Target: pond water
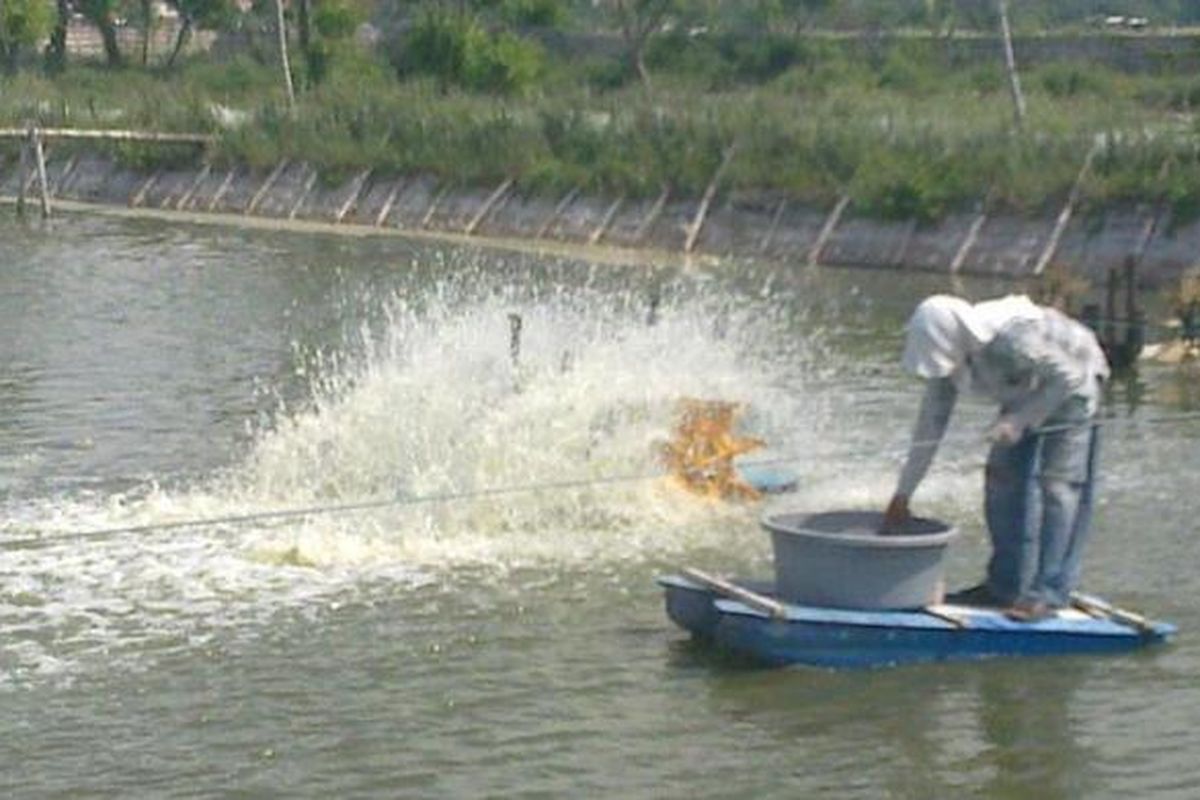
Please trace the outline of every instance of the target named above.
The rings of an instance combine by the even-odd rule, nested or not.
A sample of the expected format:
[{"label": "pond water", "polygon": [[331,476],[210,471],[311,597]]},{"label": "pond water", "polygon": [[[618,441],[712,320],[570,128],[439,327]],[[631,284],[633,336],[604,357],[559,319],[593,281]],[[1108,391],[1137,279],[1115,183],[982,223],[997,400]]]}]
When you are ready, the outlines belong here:
[{"label": "pond water", "polygon": [[[1107,402],[1102,496],[1085,574],[1086,589],[1181,626],[1176,644],[1135,655],[840,672],[754,669],[698,647],[665,619],[655,577],[685,564],[724,574],[771,574],[769,541],[756,522],[765,509],[878,508],[888,500],[920,395],[896,364],[902,321],[916,300],[949,280],[763,263],[613,264],[422,243],[66,216],[47,229],[0,221],[0,704],[0,793],[10,797],[912,797],[1195,797],[1200,781],[1199,537],[1200,433],[1197,376],[1157,367],[1115,385]],[[800,475],[799,491],[764,503],[718,504],[685,493],[661,477],[658,449],[670,437],[683,397],[742,402],[741,426]],[[963,408],[914,507],[962,527],[948,558],[950,584],[974,583],[987,556],[980,496],[986,407]],[[1004,287],[967,285],[979,297]]]}]

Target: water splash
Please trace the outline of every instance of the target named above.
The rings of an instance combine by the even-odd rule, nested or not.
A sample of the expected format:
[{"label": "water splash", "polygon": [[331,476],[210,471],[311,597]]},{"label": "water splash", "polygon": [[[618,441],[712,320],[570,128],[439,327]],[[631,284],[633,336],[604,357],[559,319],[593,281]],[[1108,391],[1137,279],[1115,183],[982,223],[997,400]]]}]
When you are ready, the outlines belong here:
[{"label": "water splash", "polygon": [[[360,513],[249,525],[215,525],[95,539],[47,539],[43,546],[11,551],[0,576],[0,631],[37,631],[0,666],[11,684],[31,675],[59,675],[92,654],[142,663],[149,642],[197,646],[218,631],[242,631],[265,625],[282,608],[304,608],[364,592],[367,585],[418,586],[467,570],[501,580],[521,569],[651,561],[694,548],[730,546],[755,527],[756,507],[705,503],[662,480],[656,446],[669,436],[682,396],[747,403],[755,434],[792,451],[820,451],[819,427],[796,428],[794,421],[828,415],[828,401],[805,387],[810,365],[819,361],[820,335],[795,336],[798,310],[728,294],[717,281],[668,287],[650,325],[643,291],[602,287],[483,290],[470,275],[440,283],[429,293],[396,296],[363,313],[343,348],[297,354],[310,391],[305,404],[280,404],[274,417],[255,428],[246,458],[190,488],[165,489],[153,484],[120,495],[82,494],[11,515],[0,536],[163,523],[265,510],[393,498],[462,497],[454,502],[416,502]],[[512,314],[522,319],[519,347],[511,339]],[[508,487],[546,487],[495,495]]]}]

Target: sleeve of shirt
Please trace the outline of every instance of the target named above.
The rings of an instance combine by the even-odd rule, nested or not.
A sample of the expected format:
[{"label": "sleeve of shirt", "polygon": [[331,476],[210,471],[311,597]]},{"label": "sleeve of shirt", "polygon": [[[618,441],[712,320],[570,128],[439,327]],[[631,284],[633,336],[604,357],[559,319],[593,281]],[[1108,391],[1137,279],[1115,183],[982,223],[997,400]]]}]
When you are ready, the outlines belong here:
[{"label": "sleeve of shirt", "polygon": [[910,448],[900,475],[896,493],[909,498],[926,475],[946,430],[957,398],[957,390],[952,378],[927,379]]}]

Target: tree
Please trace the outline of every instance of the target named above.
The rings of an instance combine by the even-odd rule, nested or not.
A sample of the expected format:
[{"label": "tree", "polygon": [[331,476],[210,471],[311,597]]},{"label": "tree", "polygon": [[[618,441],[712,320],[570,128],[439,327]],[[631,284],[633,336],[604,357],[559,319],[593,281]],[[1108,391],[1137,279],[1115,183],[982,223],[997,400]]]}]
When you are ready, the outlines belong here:
[{"label": "tree", "polygon": [[336,47],[353,36],[359,25],[369,17],[369,10],[363,0],[299,0],[297,7],[297,33],[309,83],[317,84],[326,76]]},{"label": "tree", "polygon": [[80,10],[100,31],[108,65],[114,67],[119,66],[123,63],[116,32],[116,25],[118,5],[118,0],[80,0]]},{"label": "tree", "polygon": [[631,66],[646,87],[650,87],[650,77],[645,62],[646,53],[652,36],[661,30],[669,15],[678,9],[680,0],[608,0],[610,10],[615,16],[626,44]]},{"label": "tree", "polygon": [[195,28],[199,25],[217,27],[225,25],[237,13],[233,0],[171,0],[173,6],[180,16],[180,26],[172,50],[167,61],[167,68],[173,67],[178,57],[190,39]]},{"label": "tree", "polygon": [[50,8],[43,0],[0,0],[0,57],[4,70],[10,74],[16,71],[20,54],[24,48],[34,46],[50,31],[52,23]]},{"label": "tree", "polygon": [[59,72],[65,68],[67,57],[67,38],[70,19],[73,10],[70,0],[56,0],[56,16],[53,28],[45,51],[46,65],[47,70],[51,72]]}]

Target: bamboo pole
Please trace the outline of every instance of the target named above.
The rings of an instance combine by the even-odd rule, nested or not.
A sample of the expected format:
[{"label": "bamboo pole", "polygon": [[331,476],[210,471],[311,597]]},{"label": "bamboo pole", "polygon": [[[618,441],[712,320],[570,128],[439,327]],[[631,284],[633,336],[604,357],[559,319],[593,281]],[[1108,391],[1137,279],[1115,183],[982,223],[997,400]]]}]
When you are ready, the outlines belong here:
[{"label": "bamboo pole", "polygon": [[689,226],[684,245],[684,253],[691,253],[705,222],[710,205],[715,195],[717,187],[721,178],[731,162],[737,150],[737,143],[726,148],[721,161],[707,186],[692,222]]},{"label": "bamboo pole", "polygon": [[299,196],[289,211],[287,219],[291,220],[296,218],[308,197],[318,178],[318,173],[316,169],[309,168],[309,173],[303,185]]},{"label": "bamboo pole", "polygon": [[1097,139],[1089,151],[1072,187],[1065,205],[1060,212],[1042,253],[1033,268],[1033,275],[1040,276],[1056,253],[1062,236],[1073,214],[1074,208],[1078,201],[1082,191],[1082,187],[1090,170],[1095,157],[1101,146],[1101,140]]},{"label": "bamboo pole", "polygon": [[498,200],[507,193],[516,180],[512,177],[508,177],[490,194],[474,217],[470,220],[464,230],[464,234],[471,235],[486,217]]},{"label": "bamboo pole", "polygon": [[374,222],[374,227],[381,227],[387,219],[390,214],[394,204],[406,182],[402,176],[395,181],[380,210]]},{"label": "bamboo pole", "polygon": [[851,200],[849,194],[844,194],[839,200],[828,216],[817,238],[808,253],[806,261],[809,266],[818,266],[823,252],[827,242],[836,228],[845,209]]},{"label": "bamboo pole", "polygon": [[949,272],[953,275],[959,274],[966,259],[976,243],[980,232],[987,219],[987,213],[981,212],[975,217],[967,231],[949,266]]},{"label": "bamboo pole", "polygon": [[253,213],[263,198],[282,173],[288,164],[288,159],[285,158],[280,161],[268,176],[252,198],[242,213],[248,215]]},{"label": "bamboo pole", "polygon": [[54,182],[50,192],[52,196],[60,196],[66,189],[70,178],[73,174],[78,162],[78,154],[71,154],[66,163]]},{"label": "bamboo pole", "polygon": [[614,201],[610,205],[600,223],[588,236],[587,241],[588,245],[593,245],[599,242],[609,228],[617,213],[625,201],[625,195],[623,194]]},{"label": "bamboo pole", "polygon": [[[1151,210],[1149,215],[1141,230],[1133,251],[1132,256],[1140,263],[1149,247],[1151,242],[1159,227],[1160,221],[1166,211],[1166,200],[1160,198]],[[1158,185],[1165,186],[1169,175],[1172,160],[1169,156],[1161,166],[1158,175]]]},{"label": "bamboo pole", "polygon": [[36,128],[32,132],[33,151],[35,156],[35,163],[40,192],[41,211],[43,219],[49,219],[51,212],[49,190],[44,151],[41,138]]},{"label": "bamboo pole", "polygon": [[29,143],[27,139],[23,139],[20,145],[18,180],[18,192],[16,209],[18,217],[23,217],[25,213],[27,181],[28,177]]},{"label": "bamboo pole", "polygon": [[199,187],[211,172],[211,165],[205,164],[186,190],[175,203],[175,209],[180,210],[185,209],[192,199]]},{"label": "bamboo pole", "polygon": [[146,196],[151,189],[157,182],[162,174],[162,170],[160,169],[152,173],[147,180],[145,180],[129,201],[129,206],[135,208],[141,206]]},{"label": "bamboo pole", "polygon": [[218,203],[221,201],[231,185],[236,173],[236,168],[229,169],[214,195],[210,199],[206,208],[207,211],[214,211]]},{"label": "bamboo pole", "polygon": [[580,187],[575,187],[570,190],[560,200],[550,215],[544,221],[535,234],[535,238],[541,238],[546,235],[553,224],[557,219],[574,200],[580,192]]},{"label": "bamboo pole", "polygon": [[339,208],[335,215],[335,223],[341,223],[350,210],[356,205],[360,195],[371,173],[372,169],[365,169],[355,176],[352,182],[352,189],[347,198]]},{"label": "bamboo pole", "polygon": [[633,234],[633,239],[635,243],[640,243],[648,233],[650,229],[661,215],[670,194],[670,187],[664,186],[660,194],[649,211]]},{"label": "bamboo pole", "polygon": [[1007,0],[998,0],[998,4],[1006,69],[1014,107],[1014,120],[1016,128],[1022,128],[1026,114],[1026,106],[1020,82],[1020,78],[1016,62],[1008,13]]},{"label": "bamboo pole", "polygon": [[900,245],[893,259],[893,265],[901,268],[905,266],[905,260],[917,227],[917,222],[915,218],[909,220],[905,227],[904,235]]},{"label": "bamboo pole", "polygon": [[421,228],[426,228],[432,220],[441,203],[451,188],[451,184],[445,184],[437,193],[434,197],[422,218],[420,225]]},{"label": "bamboo pole", "polygon": [[[42,128],[38,130],[43,139],[94,139],[112,141],[122,141],[191,144],[209,144],[215,141],[216,137],[206,134],[124,130],[47,128]],[[0,138],[22,139],[28,136],[28,129],[16,128],[0,128]]]},{"label": "bamboo pole", "polygon": [[290,63],[288,53],[287,32],[283,4],[283,0],[275,0],[276,20],[276,25],[279,49],[289,112],[294,111],[295,107],[295,93],[290,68]]},{"label": "bamboo pole", "polygon": [[763,253],[767,252],[773,240],[783,214],[787,204],[786,198],[780,200],[773,214],[772,219],[767,231],[759,245],[759,252]]}]

